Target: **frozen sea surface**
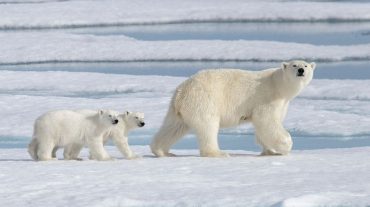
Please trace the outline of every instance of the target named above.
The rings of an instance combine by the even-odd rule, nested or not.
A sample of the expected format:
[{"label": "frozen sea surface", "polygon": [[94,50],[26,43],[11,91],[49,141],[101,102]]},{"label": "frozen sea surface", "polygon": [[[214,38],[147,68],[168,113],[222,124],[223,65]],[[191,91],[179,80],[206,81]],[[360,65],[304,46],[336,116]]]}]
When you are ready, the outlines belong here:
[{"label": "frozen sea surface", "polygon": [[313,2],[269,1],[267,2],[255,1],[233,0],[231,4],[228,0],[206,0],[202,1],[192,0],[185,1],[177,0],[164,0],[160,2],[154,0],[120,1],[114,0],[88,1],[31,1],[32,3],[25,3],[28,1],[22,1],[18,4],[0,4],[0,12],[3,16],[0,20],[0,28],[13,30],[18,29],[65,28],[69,28],[99,26],[110,26],[140,24],[138,25],[149,24],[187,23],[202,22],[279,22],[283,21],[294,22],[313,22],[322,21],[326,22],[349,21],[369,21],[370,17],[369,13],[370,7],[370,3],[326,2]]},{"label": "frozen sea surface", "polygon": [[[37,206],[41,207],[84,206],[233,206],[282,206],[286,207],[301,206],[370,206],[370,178],[368,174],[370,167],[368,160],[370,153],[370,147],[343,149],[294,151],[288,156],[259,157],[257,153],[248,151],[229,151],[233,156],[229,158],[200,158],[196,150],[174,150],[180,156],[173,158],[153,158],[147,146],[134,146],[133,150],[143,156],[143,159],[131,160],[122,159],[118,151],[112,147],[108,147],[109,153],[118,159],[116,161],[102,162],[87,160],[87,151],[83,150],[82,155],[83,161],[65,161],[35,162],[30,159],[23,149],[0,149],[0,206]],[[57,157],[62,157],[60,152]]]},{"label": "frozen sea surface", "polygon": [[186,23],[151,25],[142,26],[140,25],[131,25],[119,27],[92,27],[69,29],[62,29],[60,30],[78,34],[90,34],[102,36],[116,36],[125,35],[139,40],[152,41],[181,40],[259,40],[304,43],[318,45],[342,45],[365,44],[370,42],[370,22],[348,22],[344,21],[335,23],[331,22],[272,22],[263,24],[259,22],[238,22],[198,23],[194,24]]},{"label": "frozen sea surface", "polygon": [[348,45],[317,45],[302,43],[253,40],[236,40],[232,41],[214,40],[187,40],[165,41],[144,41],[121,35],[119,36],[100,36],[84,34],[75,34],[51,32],[29,32],[27,33],[11,32],[0,33],[0,39],[6,40],[0,49],[0,64],[4,65],[37,63],[80,62],[128,62],[151,61],[253,61],[261,62],[272,61],[283,61],[291,59],[303,59],[317,61],[337,61],[370,60],[370,44]]}]

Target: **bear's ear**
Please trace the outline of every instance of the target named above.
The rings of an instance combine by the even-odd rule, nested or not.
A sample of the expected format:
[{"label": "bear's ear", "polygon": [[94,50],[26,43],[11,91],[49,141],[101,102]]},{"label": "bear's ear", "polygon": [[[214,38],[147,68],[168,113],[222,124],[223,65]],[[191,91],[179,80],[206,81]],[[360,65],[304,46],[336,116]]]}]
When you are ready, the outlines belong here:
[{"label": "bear's ear", "polygon": [[285,62],[284,61],[281,65],[281,67],[283,71],[288,67],[289,63]]},{"label": "bear's ear", "polygon": [[98,110],[98,113],[101,117],[104,113],[104,110],[100,110],[102,109]]},{"label": "bear's ear", "polygon": [[316,63],[315,62],[311,62],[310,64],[312,69],[314,70],[316,67]]},{"label": "bear's ear", "polygon": [[123,118],[128,116],[129,112],[127,111],[124,112],[120,114],[119,115]]}]

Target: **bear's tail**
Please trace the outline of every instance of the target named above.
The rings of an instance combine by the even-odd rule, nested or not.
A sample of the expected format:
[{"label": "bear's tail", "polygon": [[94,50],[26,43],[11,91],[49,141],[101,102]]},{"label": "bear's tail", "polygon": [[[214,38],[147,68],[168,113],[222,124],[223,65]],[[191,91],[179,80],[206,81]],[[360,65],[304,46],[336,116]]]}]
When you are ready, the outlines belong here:
[{"label": "bear's tail", "polygon": [[189,128],[184,122],[180,116],[180,114],[176,113],[176,111],[173,102],[172,102],[167,113],[167,114],[161,127],[154,137],[152,142],[150,146],[153,153],[154,154],[159,157],[168,156],[174,156],[173,154],[169,153],[169,151],[170,147],[174,144],[189,131]]},{"label": "bear's tail", "polygon": [[31,142],[28,146],[28,152],[33,160],[38,160],[37,151],[38,143],[36,138],[33,138]]}]

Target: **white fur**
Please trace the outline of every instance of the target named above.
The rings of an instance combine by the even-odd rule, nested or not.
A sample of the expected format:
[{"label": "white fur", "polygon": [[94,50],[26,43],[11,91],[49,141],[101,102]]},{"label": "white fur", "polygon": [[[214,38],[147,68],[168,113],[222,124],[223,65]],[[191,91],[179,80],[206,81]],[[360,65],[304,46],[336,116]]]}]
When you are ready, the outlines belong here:
[{"label": "white fur", "polygon": [[[254,72],[234,69],[204,70],[194,75],[178,86],[171,101],[169,109],[161,128],[155,136],[151,144],[152,152],[157,156],[171,156],[174,154],[169,153],[170,147],[191,129],[196,133],[200,150],[200,156],[217,157],[228,156],[228,154],[220,151],[217,139],[219,128],[232,127],[245,122],[252,122],[255,127],[257,141],[263,148],[262,155],[284,155],[289,153],[292,147],[292,140],[290,134],[284,128],[282,123],[285,117],[290,100],[297,96],[306,85],[312,80],[315,63],[309,64],[303,61],[292,61],[288,63],[282,63],[281,67]],[[304,76],[297,76],[299,67],[304,69]]]},{"label": "white fur", "polygon": [[118,120],[114,111],[104,110],[95,111],[89,115],[84,115],[75,111],[67,110],[49,111],[35,120],[33,138],[28,148],[29,153],[33,159],[43,161],[57,159],[55,154],[58,148],[64,147],[64,159],[69,160],[81,160],[78,157],[79,153],[84,145],[87,144],[91,153],[99,160],[107,160],[111,158],[106,154],[102,144],[103,134],[111,128]]},{"label": "white fur", "polygon": [[[129,131],[139,127],[143,127],[145,123],[144,122],[144,113],[136,112],[125,112],[117,116],[119,121],[118,124],[111,128],[103,134],[103,138],[102,143],[105,144],[107,143],[109,139],[112,139],[114,143],[122,154],[128,159],[134,159],[139,157],[131,150],[128,144],[128,135]],[[91,110],[79,110],[78,112],[86,115],[90,115],[95,112]],[[92,153],[89,159],[96,159]],[[103,154],[108,154],[104,149],[105,153]],[[119,112],[114,112],[117,113]]]}]

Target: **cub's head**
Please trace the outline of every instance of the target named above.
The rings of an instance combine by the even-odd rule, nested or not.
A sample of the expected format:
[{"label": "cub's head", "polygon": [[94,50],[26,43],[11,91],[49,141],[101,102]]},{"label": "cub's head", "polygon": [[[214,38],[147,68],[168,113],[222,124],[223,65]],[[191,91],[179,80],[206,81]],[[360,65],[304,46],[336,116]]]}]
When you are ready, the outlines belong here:
[{"label": "cub's head", "polygon": [[122,114],[120,114],[121,117],[126,124],[128,128],[144,127],[143,126],[145,125],[144,118],[144,113],[138,112],[131,112],[127,111]]},{"label": "cub's head", "polygon": [[309,63],[299,60],[295,60],[293,61],[287,62],[283,62],[281,66],[282,69],[284,73],[284,77],[285,77],[289,80],[287,81],[295,82],[299,82],[304,84],[304,86],[308,85],[310,81],[311,81],[313,77],[313,73],[316,66],[315,62]]},{"label": "cub's head", "polygon": [[106,123],[115,125],[119,122],[118,117],[118,112],[110,110],[99,110],[98,113],[99,116],[101,121],[105,122]]}]

